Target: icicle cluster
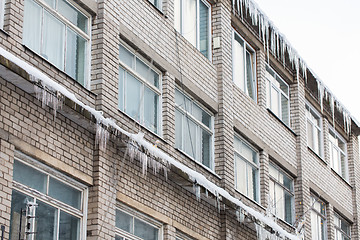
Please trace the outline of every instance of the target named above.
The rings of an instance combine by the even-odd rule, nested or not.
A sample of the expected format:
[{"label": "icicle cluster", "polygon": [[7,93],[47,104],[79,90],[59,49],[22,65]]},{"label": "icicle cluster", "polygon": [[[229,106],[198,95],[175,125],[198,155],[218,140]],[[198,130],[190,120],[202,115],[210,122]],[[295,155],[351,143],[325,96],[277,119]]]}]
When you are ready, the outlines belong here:
[{"label": "icicle cluster", "polygon": [[36,95],[36,98],[42,103],[42,107],[49,106],[50,106],[53,108],[54,118],[56,118],[57,111],[62,108],[63,100],[63,96],[59,93],[50,89],[49,89],[45,86],[40,87],[36,85],[34,85],[34,91]]},{"label": "icicle cluster", "polygon": [[264,13],[260,9],[256,3],[251,0],[232,0],[233,12],[238,15],[241,19],[248,14],[251,19],[253,25],[258,26],[259,36],[262,41],[264,46],[264,50],[267,54],[268,60],[270,51],[271,51],[274,56],[280,59],[285,66],[286,54],[293,68],[295,68],[298,78],[299,76],[300,68],[302,71],[302,75],[306,80],[306,74],[307,66],[304,60],[299,56],[297,52],[290,44],[284,35],[282,35],[274,25]]},{"label": "icicle cluster", "polygon": [[[285,67],[286,56],[287,56],[293,68],[296,70],[297,78],[299,80],[300,69],[305,80],[307,80],[307,69],[315,76],[316,76],[303,59],[299,55],[295,49],[293,48],[284,35],[280,33],[274,25],[253,0],[232,0],[232,6],[234,14],[237,14],[242,20],[248,13],[253,25],[258,26],[259,36],[264,45],[264,50],[267,54],[268,60],[269,62],[269,55],[270,51],[276,58],[280,59]],[[316,78],[318,86],[321,109],[323,111],[323,97],[325,96],[327,101],[329,101],[333,119],[333,124],[335,124],[335,116],[334,118],[335,109],[343,114],[344,129],[347,134],[350,134],[351,130],[351,115],[340,103],[322,82],[320,79]]]},{"label": "icicle cluster", "polygon": [[125,155],[129,156],[132,162],[135,159],[139,160],[140,163],[142,167],[142,174],[147,176],[147,172],[150,167],[152,169],[154,174],[156,175],[162,170],[166,179],[167,179],[167,174],[169,170],[169,166],[167,162],[165,162],[161,159],[160,159],[148,152],[146,148],[144,148],[138,144],[138,143],[133,140],[130,140],[127,144],[126,153]]},{"label": "icicle cluster", "polygon": [[109,133],[107,129],[99,122],[96,125],[96,131],[95,144],[98,145],[99,145],[99,149],[103,151],[106,149],[107,142],[109,138]]},{"label": "icicle cluster", "polygon": [[257,238],[260,240],[281,240],[285,239],[284,237],[280,236],[275,232],[271,232],[266,229],[262,224],[256,224],[255,222],[255,226],[257,234]]}]

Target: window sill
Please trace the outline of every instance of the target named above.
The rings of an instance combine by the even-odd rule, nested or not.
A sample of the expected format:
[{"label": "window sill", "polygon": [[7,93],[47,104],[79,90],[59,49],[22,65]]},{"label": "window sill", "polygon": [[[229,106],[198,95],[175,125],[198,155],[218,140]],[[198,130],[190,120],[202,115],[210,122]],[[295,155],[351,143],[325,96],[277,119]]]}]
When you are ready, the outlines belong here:
[{"label": "window sill", "polygon": [[259,207],[263,210],[266,211],[266,208],[259,203],[261,202],[258,202],[248,197],[239,191],[238,189],[234,188],[235,192],[236,192],[242,196],[247,200],[253,203]]},{"label": "window sill", "polygon": [[325,161],[325,159],[318,154],[308,146],[307,147],[309,152],[316,157],[323,163],[326,165],[328,165]]},{"label": "window sill", "polygon": [[272,109],[266,108],[268,112],[280,122],[282,122],[280,123],[284,126],[296,137],[297,135],[294,131],[279,118],[275,113],[270,110]]},{"label": "window sill", "polygon": [[353,188],[348,181],[344,178],[332,168],[331,167],[331,171],[337,176],[346,184],[351,188]]},{"label": "window sill", "polygon": [[197,164],[198,165],[216,177],[220,180],[222,179],[215,171],[207,167],[198,161],[197,161],[192,157],[186,153],[182,150],[178,148],[174,148],[186,157]]},{"label": "window sill", "polygon": [[[71,79],[74,83],[75,84],[86,90],[88,93],[94,96],[96,96],[96,94],[91,91],[86,87],[79,83],[79,82],[69,75],[64,71],[60,69],[48,60],[27,46],[23,44],[25,51],[28,51],[35,55],[39,57],[44,61],[54,68],[58,70],[58,71],[66,76],[66,78]],[[89,80],[90,82],[90,79]]]}]

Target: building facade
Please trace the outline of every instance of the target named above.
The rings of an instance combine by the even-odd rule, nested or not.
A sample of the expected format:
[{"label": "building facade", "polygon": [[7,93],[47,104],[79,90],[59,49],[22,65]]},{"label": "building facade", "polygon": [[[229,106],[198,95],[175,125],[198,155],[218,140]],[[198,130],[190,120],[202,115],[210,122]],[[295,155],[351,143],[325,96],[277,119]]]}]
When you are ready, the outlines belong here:
[{"label": "building facade", "polygon": [[46,239],[67,240],[94,239],[197,240],[208,239],[358,239],[360,228],[358,219],[360,194],[356,191],[360,181],[359,144],[360,125],[316,76],[266,16],[253,1],[228,0],[0,0],[0,236],[4,239]]}]

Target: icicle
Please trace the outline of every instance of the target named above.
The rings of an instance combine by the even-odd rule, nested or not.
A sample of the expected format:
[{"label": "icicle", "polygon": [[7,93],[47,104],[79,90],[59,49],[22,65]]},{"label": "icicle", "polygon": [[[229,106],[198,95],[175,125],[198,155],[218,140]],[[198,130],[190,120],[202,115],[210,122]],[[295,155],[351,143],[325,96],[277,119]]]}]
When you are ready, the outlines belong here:
[{"label": "icicle", "polygon": [[243,223],[245,219],[245,217],[244,213],[243,213],[241,208],[239,207],[240,208],[236,209],[236,213],[237,221],[241,223]]},{"label": "icicle", "polygon": [[96,129],[95,144],[99,144],[99,146],[100,150],[104,151],[106,148],[107,142],[109,138],[109,132],[103,127],[101,123],[97,123],[96,125]]},{"label": "icicle", "polygon": [[330,96],[330,105],[332,116],[333,127],[335,127],[335,115],[334,102],[334,98],[332,94]]},{"label": "icicle", "polygon": [[201,190],[200,185],[199,185],[195,182],[193,185],[193,190],[196,196],[196,198],[199,202],[201,199]]},{"label": "icicle", "polygon": [[55,95],[56,94],[49,91],[51,90],[47,90],[45,86],[41,88],[34,84],[34,91],[37,99],[42,102],[42,107],[48,106],[53,108],[54,119],[55,119],[57,114],[57,110],[62,108],[62,103],[63,99],[60,93],[58,93]]}]

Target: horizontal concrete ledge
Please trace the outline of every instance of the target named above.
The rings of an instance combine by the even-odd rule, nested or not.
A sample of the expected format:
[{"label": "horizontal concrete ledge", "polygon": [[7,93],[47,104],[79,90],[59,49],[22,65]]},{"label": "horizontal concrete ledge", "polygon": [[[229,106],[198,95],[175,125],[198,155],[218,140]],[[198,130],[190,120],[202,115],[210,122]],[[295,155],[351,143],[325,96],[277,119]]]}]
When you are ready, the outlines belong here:
[{"label": "horizontal concrete ledge", "polygon": [[90,176],[63,162],[40,150],[37,148],[23,141],[18,138],[13,136],[9,136],[9,142],[14,145],[16,149],[23,153],[36,159],[55,169],[60,171],[90,186],[93,185],[93,180],[92,176]]}]

